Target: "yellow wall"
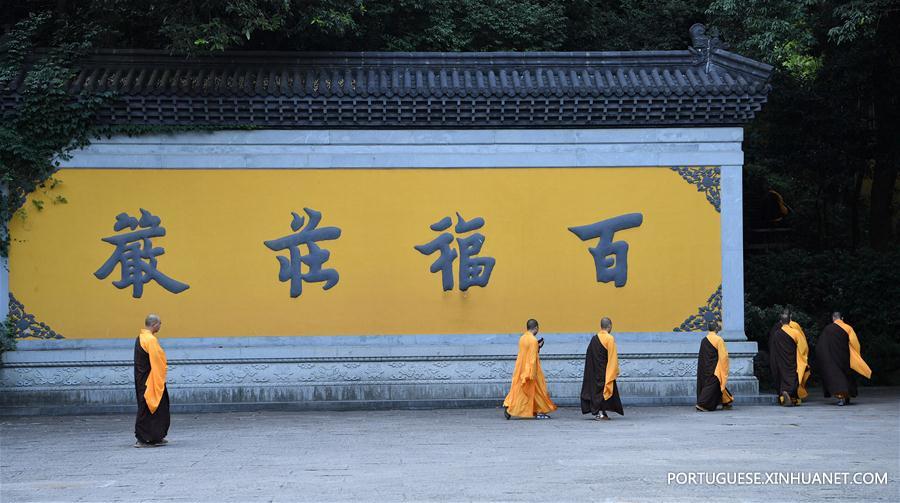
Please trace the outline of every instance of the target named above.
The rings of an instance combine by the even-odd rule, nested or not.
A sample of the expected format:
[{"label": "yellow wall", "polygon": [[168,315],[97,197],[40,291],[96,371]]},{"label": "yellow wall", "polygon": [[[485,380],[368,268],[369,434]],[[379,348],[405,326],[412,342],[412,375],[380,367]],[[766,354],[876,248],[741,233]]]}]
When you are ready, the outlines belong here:
[{"label": "yellow wall", "polygon": [[[148,311],[162,315],[166,337],[289,335],[506,333],[520,331],[528,317],[536,317],[546,332],[592,331],[602,315],[612,316],[618,331],[670,331],[698,310],[721,283],[720,216],[697,189],[668,168],[545,169],[240,170],[62,170],[57,176],[64,183],[52,193],[63,195],[69,204],[49,205],[11,223],[10,290],[36,318],[67,338],[112,338],[133,336]],[[142,207],[161,217],[167,236],[153,240],[166,251],[159,259],[159,270],[191,287],[177,296],[150,282],[139,300],[111,285],[120,273],[118,268],[104,281],[92,275],[115,249],[100,239],[112,235],[115,216],[123,211],[137,217]],[[458,211],[467,219],[484,216],[486,241],[481,253],[498,261],[487,288],[472,287],[466,292],[455,290],[443,292],[439,275],[428,272],[437,255],[425,256],[412,248],[439,235],[428,226]],[[291,210],[303,214],[303,206],[323,212],[321,226],[338,226],[344,234],[337,240],[320,243],[332,254],[327,266],[340,272],[340,283],[324,292],[320,283],[304,283],[301,297],[289,297],[289,283],[278,281],[277,253],[266,248],[262,241],[290,234]],[[632,212],[644,213],[643,225],[615,234],[630,244],[628,282],[623,288],[596,281],[593,259],[588,250],[597,240],[583,242],[567,229]]]}]

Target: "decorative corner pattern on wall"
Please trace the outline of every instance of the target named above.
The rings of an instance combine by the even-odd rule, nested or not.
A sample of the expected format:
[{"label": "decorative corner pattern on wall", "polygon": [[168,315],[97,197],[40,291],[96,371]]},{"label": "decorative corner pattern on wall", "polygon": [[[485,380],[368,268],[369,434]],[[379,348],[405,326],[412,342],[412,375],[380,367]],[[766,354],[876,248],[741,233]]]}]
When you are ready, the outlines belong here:
[{"label": "decorative corner pattern on wall", "polygon": [[18,339],[28,338],[47,339],[64,339],[64,337],[50,328],[47,324],[37,321],[33,315],[26,312],[23,304],[16,299],[14,295],[10,291],[9,296],[9,319],[11,319],[15,328],[15,337]]},{"label": "decorative corner pattern on wall", "polygon": [[716,166],[703,167],[695,166],[675,166],[670,168],[681,176],[686,181],[696,186],[698,191],[704,193],[708,201],[710,202],[717,212],[721,213],[720,208],[720,188],[721,172],[720,167]]},{"label": "decorative corner pattern on wall", "polygon": [[721,284],[717,289],[708,299],[706,305],[702,306],[698,308],[698,313],[689,317],[679,326],[672,330],[676,332],[703,332],[707,331],[705,324],[710,321],[716,321],[721,327],[722,319],[722,288]]}]

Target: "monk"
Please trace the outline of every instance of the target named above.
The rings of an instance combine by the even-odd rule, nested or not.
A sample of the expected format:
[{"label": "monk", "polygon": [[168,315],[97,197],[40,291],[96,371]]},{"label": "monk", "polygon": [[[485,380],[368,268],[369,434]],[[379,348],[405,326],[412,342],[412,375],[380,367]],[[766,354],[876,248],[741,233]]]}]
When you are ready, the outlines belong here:
[{"label": "monk", "polygon": [[150,314],[145,318],[145,327],[136,339],[134,353],[134,371],[136,395],[138,408],[135,424],[136,447],[155,447],[169,443],[166,438],[170,423],[169,399],[166,387],[167,360],[156,336],[161,327],[161,321],[158,315]]},{"label": "monk", "polygon": [[787,406],[800,405],[808,395],[806,384],[810,374],[808,359],[809,349],[805,334],[799,324],[793,321],[789,311],[784,311],[770,333],[769,340],[769,353],[773,382],[779,396],[780,405]]},{"label": "monk", "polygon": [[530,318],[526,324],[527,331],[520,337],[518,345],[518,353],[513,374],[511,388],[503,403],[506,420],[515,417],[541,419],[550,419],[549,413],[557,409],[556,405],[552,402],[548,393],[545,378],[540,364],[539,351],[543,344],[543,339],[537,340],[539,329],[538,321]]},{"label": "monk", "polygon": [[592,413],[595,420],[610,420],[607,411],[614,411],[620,415],[624,414],[616,382],[619,372],[619,367],[615,340],[611,334],[612,330],[612,321],[605,316],[600,323],[600,330],[596,336],[592,337],[586,352],[583,382],[581,393],[581,407],[583,414]]},{"label": "monk", "polygon": [[816,362],[821,375],[825,398],[833,396],[837,399],[837,405],[842,406],[850,404],[850,397],[857,397],[857,386],[851,370],[870,380],[872,372],[861,356],[859,340],[853,328],[842,320],[841,313],[835,311],[832,315],[833,322],[824,328],[818,340],[816,351]]},{"label": "monk", "polygon": [[726,386],[729,372],[729,357],[726,345],[722,337],[717,334],[718,326],[716,322],[708,322],[708,335],[702,339],[698,356],[697,371],[697,401],[695,407],[698,411],[705,412],[714,411],[721,403],[723,410],[731,409],[734,400]]}]

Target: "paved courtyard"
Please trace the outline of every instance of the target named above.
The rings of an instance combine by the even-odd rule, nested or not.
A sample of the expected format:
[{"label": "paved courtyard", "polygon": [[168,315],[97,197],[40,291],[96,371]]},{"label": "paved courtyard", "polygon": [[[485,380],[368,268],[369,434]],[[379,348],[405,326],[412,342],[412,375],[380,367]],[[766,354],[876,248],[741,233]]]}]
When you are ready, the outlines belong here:
[{"label": "paved courtyard", "polygon": [[[560,409],[550,421],[505,421],[499,409],[352,412],[174,414],[167,447],[132,449],[132,416],[120,415],[77,417],[0,417],[1,501],[472,501],[498,500],[515,501],[695,500],[776,501],[900,501],[900,390],[865,390],[857,405],[841,408],[824,403],[819,394],[802,407],[748,406],[703,415],[684,407],[632,407],[609,422],[590,421],[576,409]],[[850,472],[848,484],[713,485],[668,485],[669,472],[759,472],[763,480],[769,472],[795,473]],[[888,473],[888,484],[853,485],[853,473]]]}]

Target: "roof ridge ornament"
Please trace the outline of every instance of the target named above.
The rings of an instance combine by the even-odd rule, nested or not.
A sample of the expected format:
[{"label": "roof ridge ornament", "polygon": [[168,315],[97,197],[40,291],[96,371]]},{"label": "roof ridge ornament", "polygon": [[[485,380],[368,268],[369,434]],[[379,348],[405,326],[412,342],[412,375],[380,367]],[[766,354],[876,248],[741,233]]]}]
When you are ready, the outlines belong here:
[{"label": "roof ridge ornament", "polygon": [[717,28],[710,29],[708,33],[705,25],[701,23],[696,23],[689,28],[692,44],[688,49],[695,57],[696,62],[705,64],[705,73],[710,72],[710,61],[712,52],[717,49],[725,49],[729,46],[721,40]]}]

